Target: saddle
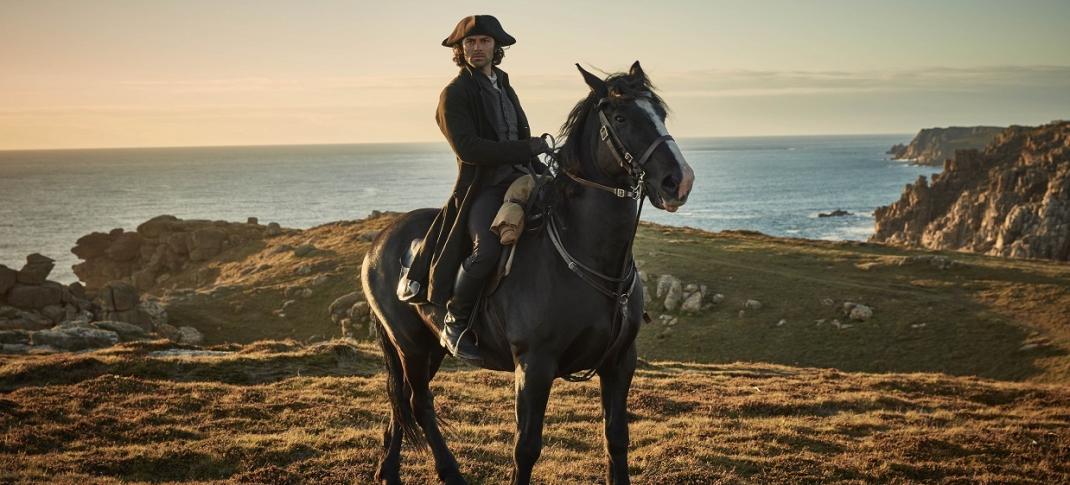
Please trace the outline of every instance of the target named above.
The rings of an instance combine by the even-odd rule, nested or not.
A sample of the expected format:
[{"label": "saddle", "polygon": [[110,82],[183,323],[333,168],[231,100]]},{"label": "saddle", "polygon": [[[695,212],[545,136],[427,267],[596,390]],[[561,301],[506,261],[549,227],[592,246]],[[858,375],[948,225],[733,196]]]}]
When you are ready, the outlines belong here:
[{"label": "saddle", "polygon": [[[470,328],[478,340],[481,326],[485,324],[484,317],[487,297],[493,294],[508,275],[510,271],[517,246],[526,239],[542,230],[545,226],[551,206],[549,192],[545,190],[552,177],[544,176],[537,181],[530,176],[523,176],[516,180],[507,192],[503,204],[491,227],[501,237],[508,238],[498,259],[495,272],[489,276],[481,293],[474,305],[470,323]],[[414,238],[400,258],[401,272],[397,293],[400,300],[407,301],[406,295],[411,295],[419,291],[419,283],[406,279],[409,269],[422,242],[421,238]],[[446,309],[435,307],[429,310],[435,322],[441,322]]]},{"label": "saddle", "polygon": [[[528,174],[517,179],[506,192],[502,206],[492,224],[492,231],[499,235],[502,241],[503,249],[498,259],[495,272],[490,276],[481,295],[490,296],[510,272],[514,254],[523,234],[535,234],[544,228],[551,205],[546,189],[551,178],[543,175],[538,181]],[[421,238],[414,238],[405,252],[400,258],[401,272],[397,293],[400,299],[407,300],[406,295],[415,293],[419,289],[406,286],[405,281],[412,285],[420,285],[416,282],[409,281],[406,277],[421,243]]]}]

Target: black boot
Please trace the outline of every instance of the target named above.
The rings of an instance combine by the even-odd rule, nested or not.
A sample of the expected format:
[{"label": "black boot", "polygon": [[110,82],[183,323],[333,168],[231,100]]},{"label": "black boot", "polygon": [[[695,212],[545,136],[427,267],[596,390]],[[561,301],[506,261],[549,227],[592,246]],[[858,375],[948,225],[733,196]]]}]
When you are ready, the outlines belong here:
[{"label": "black boot", "polygon": [[485,278],[476,278],[467,273],[462,264],[456,276],[452,297],[447,304],[447,313],[444,319],[444,327],[439,341],[453,356],[469,362],[477,362],[481,360],[475,340],[468,327],[473,307],[484,285]]}]

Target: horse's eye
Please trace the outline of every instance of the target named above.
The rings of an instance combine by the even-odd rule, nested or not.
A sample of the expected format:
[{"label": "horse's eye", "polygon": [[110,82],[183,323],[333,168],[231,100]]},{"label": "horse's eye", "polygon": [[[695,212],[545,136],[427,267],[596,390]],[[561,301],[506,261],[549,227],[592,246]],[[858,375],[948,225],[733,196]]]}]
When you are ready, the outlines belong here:
[{"label": "horse's eye", "polygon": [[620,115],[616,115],[615,118],[616,121],[620,123],[624,123],[626,120],[626,118],[625,117]]}]

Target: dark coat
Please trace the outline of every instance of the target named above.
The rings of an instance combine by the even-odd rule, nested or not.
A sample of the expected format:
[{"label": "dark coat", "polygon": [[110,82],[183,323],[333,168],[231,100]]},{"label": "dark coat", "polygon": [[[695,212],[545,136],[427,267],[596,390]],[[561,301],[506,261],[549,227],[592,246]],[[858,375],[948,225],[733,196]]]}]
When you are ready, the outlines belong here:
[{"label": "dark coat", "polygon": [[494,68],[500,83],[516,109],[519,140],[500,140],[494,127],[491,106],[486,106],[480,93],[481,85],[474,76],[482,75],[465,66],[459,73],[442,91],[435,119],[457,157],[458,173],[451,195],[434,220],[414,258],[408,276],[410,280],[419,281],[428,301],[444,305],[452,293],[455,275],[461,263],[471,251],[472,242],[467,230],[467,215],[477,195],[498,166],[532,161],[538,171],[543,172],[543,166],[532,153],[528,121],[505,72]]}]

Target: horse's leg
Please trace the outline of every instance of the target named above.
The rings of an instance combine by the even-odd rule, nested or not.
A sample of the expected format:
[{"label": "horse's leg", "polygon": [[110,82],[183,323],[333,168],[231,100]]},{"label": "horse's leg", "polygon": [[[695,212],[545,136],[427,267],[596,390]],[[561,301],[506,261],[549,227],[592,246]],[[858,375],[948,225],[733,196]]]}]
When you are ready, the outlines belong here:
[{"label": "horse's leg", "polygon": [[629,443],[629,432],[627,418],[627,397],[636,365],[636,351],[634,341],[615,365],[607,365],[598,370],[600,382],[604,421],[604,429],[608,459],[607,468],[607,483],[615,485],[630,484],[627,459]]},{"label": "horse's leg", "polygon": [[405,357],[406,376],[412,389],[412,407],[417,421],[423,430],[433,455],[437,474],[442,482],[448,484],[462,484],[466,483],[459,471],[459,465],[447,446],[446,442],[439,429],[433,402],[433,395],[429,388],[429,382],[437,370],[445,354],[445,350],[437,344],[437,339],[434,344],[430,346],[427,353]]},{"label": "horse's leg", "polygon": [[517,434],[514,447],[514,468],[512,484],[530,484],[532,470],[541,453],[543,427],[545,411],[556,369],[553,359],[542,359],[522,356],[515,372]]}]

